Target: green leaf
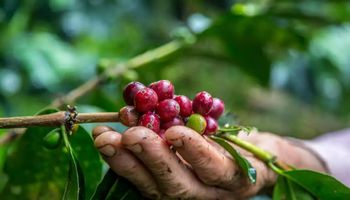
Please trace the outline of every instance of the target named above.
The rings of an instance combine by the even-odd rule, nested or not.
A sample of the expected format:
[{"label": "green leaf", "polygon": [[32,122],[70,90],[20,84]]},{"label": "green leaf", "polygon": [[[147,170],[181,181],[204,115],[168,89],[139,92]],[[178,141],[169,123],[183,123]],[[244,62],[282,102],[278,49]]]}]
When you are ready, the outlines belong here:
[{"label": "green leaf", "polygon": [[88,199],[92,195],[100,180],[102,176],[102,170],[103,164],[99,154],[93,143],[93,141],[89,133],[81,126],[79,126],[75,133],[71,136],[69,138],[70,143],[74,153],[80,165],[82,170],[82,174],[84,175],[84,179],[87,184],[85,184],[85,191],[86,193],[85,195]]},{"label": "green leaf", "polygon": [[113,187],[110,192],[106,198],[106,200],[134,200],[147,199],[143,197],[142,196],[135,186],[129,182],[129,181],[122,177],[118,176],[116,181]]},{"label": "green leaf", "polygon": [[290,171],[285,171],[282,175],[296,183],[304,188],[311,193],[316,197],[321,200],[337,199],[338,200],[346,200],[350,198],[350,189],[340,182],[333,177],[328,175],[308,170],[292,170]]},{"label": "green leaf", "polygon": [[65,188],[62,199],[65,200],[84,199],[84,183],[85,185],[84,178],[81,168],[77,160],[70,143],[68,139],[68,135],[63,126],[62,127],[63,133],[64,143],[69,156],[69,167],[68,176]]},{"label": "green leaf", "polygon": [[113,186],[116,182],[118,176],[112,171],[114,170],[109,169],[102,179],[100,183],[98,185],[94,193],[90,199],[91,200],[96,200],[105,199]]},{"label": "green leaf", "polygon": [[91,198],[90,200],[134,200],[145,199],[140,193],[134,185],[124,178],[119,176],[116,174],[110,169],[109,169],[102,180],[96,189],[96,190],[94,194]]},{"label": "green leaf", "polygon": [[252,166],[249,161],[242,156],[241,156],[239,152],[235,149],[224,139],[217,137],[216,138],[215,136],[210,138],[212,139],[220,145],[227,151],[229,152],[231,156],[232,156],[243,171],[248,177],[251,183],[255,183],[256,181],[256,169],[253,167]]},{"label": "green leaf", "polygon": [[[4,174],[3,169],[4,164],[6,160],[6,157],[8,149],[9,144],[3,144],[5,145],[0,145],[0,194],[6,184],[7,180],[7,176]],[[2,134],[8,134],[5,129],[0,129],[0,137],[4,135]]]},{"label": "green leaf", "polygon": [[[61,198],[63,192],[68,171],[69,160],[67,158],[67,153],[62,145],[53,150],[48,150],[42,146],[42,139],[55,128],[41,127],[33,127],[27,129],[24,135],[12,144],[8,152],[8,155],[4,164],[4,174],[8,179],[8,180],[2,192],[0,193],[1,199],[21,199],[25,200],[34,199],[49,199],[53,200]],[[49,114],[58,110],[48,109],[40,112],[39,114]]]},{"label": "green leaf", "polygon": [[275,185],[273,193],[273,200],[313,200],[314,198],[311,194],[304,189],[302,187],[282,176],[279,176],[276,184]]},{"label": "green leaf", "polygon": [[236,135],[242,132],[248,135],[253,131],[257,131],[258,130],[254,127],[246,126],[232,125],[226,124],[223,128],[219,128],[218,133],[221,134],[231,134]]}]

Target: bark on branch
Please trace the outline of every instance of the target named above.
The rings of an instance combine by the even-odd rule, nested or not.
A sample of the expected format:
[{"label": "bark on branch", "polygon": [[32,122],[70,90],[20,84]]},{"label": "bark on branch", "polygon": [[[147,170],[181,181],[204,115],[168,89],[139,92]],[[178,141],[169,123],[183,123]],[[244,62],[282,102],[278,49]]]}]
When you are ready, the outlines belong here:
[{"label": "bark on branch", "polygon": [[[61,111],[55,113],[43,115],[33,116],[22,116],[18,117],[0,118],[0,128],[21,128],[35,126],[57,126],[66,125],[71,119],[66,111]],[[79,113],[74,120],[74,124],[90,123],[107,122],[119,122],[119,112],[102,112],[100,113]]]}]

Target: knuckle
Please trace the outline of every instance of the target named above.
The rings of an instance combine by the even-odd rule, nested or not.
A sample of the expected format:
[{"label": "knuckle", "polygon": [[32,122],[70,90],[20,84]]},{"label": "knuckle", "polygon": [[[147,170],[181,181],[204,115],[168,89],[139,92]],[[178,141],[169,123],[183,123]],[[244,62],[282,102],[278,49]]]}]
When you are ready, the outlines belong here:
[{"label": "knuckle", "polygon": [[128,177],[131,177],[136,175],[135,172],[136,170],[137,172],[139,167],[138,163],[130,163],[129,166],[124,166],[120,167],[120,169],[118,170],[120,174],[120,175]]},{"label": "knuckle", "polygon": [[178,186],[174,186],[163,188],[164,197],[166,198],[170,198],[189,199],[190,197],[190,192],[189,188],[192,188],[190,187],[185,187],[179,184]]},{"label": "knuckle", "polygon": [[144,191],[143,193],[142,191],[142,195],[145,197],[149,198],[153,200],[159,200],[163,199],[160,193],[156,191]]},{"label": "knuckle", "polygon": [[94,139],[98,136],[107,131],[111,131],[114,130],[110,127],[106,126],[97,126],[93,129],[92,134]]},{"label": "knuckle", "polygon": [[206,172],[200,174],[200,177],[203,182],[208,185],[232,185],[238,179],[240,172],[234,167],[233,162],[232,160],[224,156],[223,157],[222,167],[218,168],[217,164],[211,165],[210,169],[209,167],[208,167]]},{"label": "knuckle", "polygon": [[121,136],[112,131],[105,131],[95,138],[94,143],[97,148],[104,146],[108,144],[114,145],[120,142]]},{"label": "knuckle", "polygon": [[148,197],[152,199],[160,199],[161,195],[157,189],[154,185],[151,185],[145,182],[146,183],[141,183],[138,185],[137,186],[138,188],[144,196]]}]

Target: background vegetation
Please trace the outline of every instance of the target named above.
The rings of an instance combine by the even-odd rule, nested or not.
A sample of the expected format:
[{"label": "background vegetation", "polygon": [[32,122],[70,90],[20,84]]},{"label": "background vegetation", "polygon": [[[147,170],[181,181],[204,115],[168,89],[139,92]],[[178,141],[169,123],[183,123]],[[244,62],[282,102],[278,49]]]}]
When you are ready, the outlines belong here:
[{"label": "background vegetation", "polygon": [[[174,84],[178,93],[193,97],[198,90],[205,90],[225,100],[227,109],[235,113],[241,124],[255,126],[262,130],[302,138],[311,138],[326,132],[347,127],[349,123],[350,103],[350,57],[348,49],[350,48],[350,2],[343,0],[324,0],[290,1],[256,0],[244,1],[224,0],[220,1],[148,0],[91,0],[87,1],[69,0],[1,0],[0,5],[0,116],[33,115],[55,99],[96,76],[99,70],[98,63],[107,59],[116,62],[123,62],[141,53],[159,46],[177,38],[184,38],[193,42],[173,55],[137,69],[129,71],[107,83],[77,101],[78,112],[111,111],[118,111],[123,104],[120,93],[124,85],[131,80],[138,80],[147,84],[160,79],[170,79]],[[6,159],[16,158],[22,160],[17,166],[26,166],[28,153],[15,158],[13,152],[21,152],[18,148],[23,140],[0,146],[0,167],[5,169],[1,172],[0,187],[11,193],[7,198],[14,198],[19,195],[25,199],[35,199],[40,196],[46,198],[39,186],[33,186],[27,191],[20,187],[25,183],[14,179],[20,176],[16,170],[6,171]],[[46,186],[58,199],[63,182],[59,177],[67,171],[59,172],[55,184]],[[25,144],[37,151],[33,146],[38,145],[34,137]],[[30,181],[35,171],[28,170],[26,176]],[[51,166],[47,158],[42,156],[43,165]],[[121,131],[124,127],[117,124],[110,124]],[[92,125],[85,125],[86,129],[91,132]],[[6,134],[7,130],[0,130],[0,136]],[[98,181],[99,176],[90,180]],[[35,179],[42,182],[41,176]]]}]

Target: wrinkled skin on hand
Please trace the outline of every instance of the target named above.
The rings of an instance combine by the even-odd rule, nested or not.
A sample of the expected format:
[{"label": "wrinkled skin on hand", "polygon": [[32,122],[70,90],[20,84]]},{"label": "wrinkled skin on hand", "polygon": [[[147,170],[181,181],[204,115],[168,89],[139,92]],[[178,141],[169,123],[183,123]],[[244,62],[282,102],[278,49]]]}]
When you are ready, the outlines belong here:
[{"label": "wrinkled skin on hand", "polygon": [[[233,145],[237,149],[246,157],[257,170],[257,183],[251,184],[226,151],[214,142],[209,139],[202,136],[187,127],[181,126],[175,126],[168,129],[165,133],[165,137],[168,143],[173,144],[175,150],[171,150],[164,140],[151,130],[144,127],[134,127],[130,128],[122,134],[118,133],[110,128],[105,126],[99,126],[94,129],[93,134],[95,145],[99,150],[105,160],[117,174],[124,177],[134,184],[145,196],[154,199],[206,199],[231,200],[246,199],[256,194],[265,188],[273,186],[278,176],[272,171],[262,162],[256,158],[250,153]],[[287,141],[275,135],[267,133],[253,133],[249,135],[239,135],[239,137],[252,143],[276,155],[283,161],[299,168],[306,168],[320,171],[324,170],[319,160],[310,152],[302,148],[294,146]]]}]

